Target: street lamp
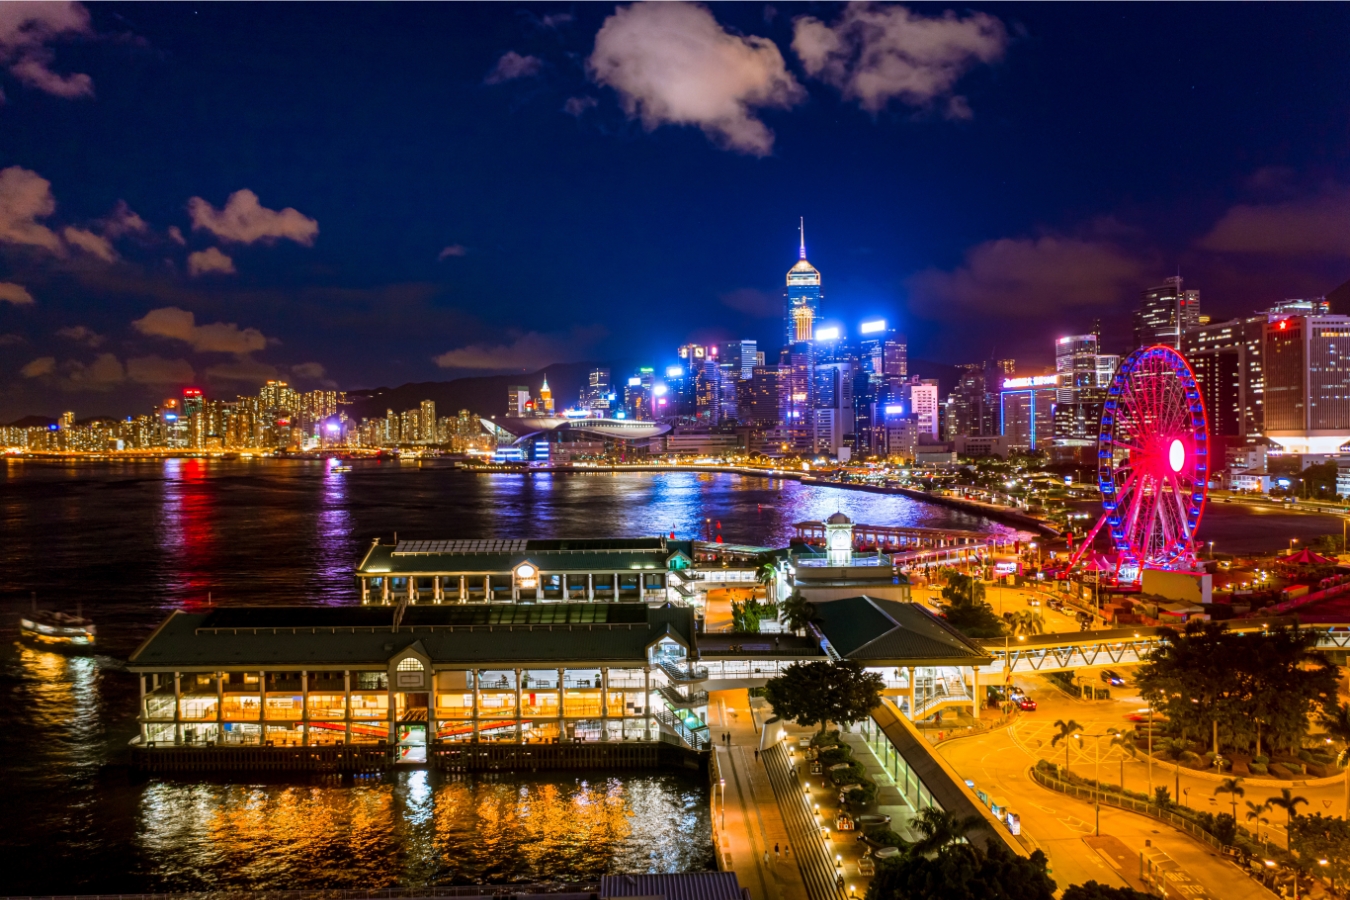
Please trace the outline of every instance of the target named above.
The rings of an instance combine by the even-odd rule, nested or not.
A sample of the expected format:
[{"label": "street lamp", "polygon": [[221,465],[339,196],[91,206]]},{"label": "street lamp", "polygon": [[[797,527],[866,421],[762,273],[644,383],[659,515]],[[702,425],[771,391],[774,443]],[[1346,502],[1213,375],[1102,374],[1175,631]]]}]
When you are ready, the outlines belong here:
[{"label": "street lamp", "polygon": [[1101,759],[1100,744],[1100,738],[1107,737],[1113,737],[1121,733],[1118,729],[1107,729],[1105,733],[1096,734],[1080,733],[1072,735],[1081,745],[1084,737],[1094,738],[1095,763],[1094,795],[1095,825],[1095,835],[1100,837],[1100,763]]}]

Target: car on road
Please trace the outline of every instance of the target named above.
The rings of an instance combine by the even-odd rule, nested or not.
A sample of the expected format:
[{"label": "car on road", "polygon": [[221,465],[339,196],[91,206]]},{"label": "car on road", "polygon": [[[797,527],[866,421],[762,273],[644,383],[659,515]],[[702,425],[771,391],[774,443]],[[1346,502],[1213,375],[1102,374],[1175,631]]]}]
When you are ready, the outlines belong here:
[{"label": "car on road", "polygon": [[1149,708],[1145,707],[1137,710],[1126,715],[1128,721],[1136,723],[1160,722],[1167,721],[1164,716],[1153,711]]},{"label": "car on road", "polygon": [[1033,711],[1037,709],[1037,704],[1035,700],[1028,696],[1022,696],[1017,701],[1018,707],[1024,711]]},{"label": "car on road", "polygon": [[1124,677],[1113,670],[1102,670],[1101,679],[1104,683],[1114,686],[1122,686],[1126,684]]}]

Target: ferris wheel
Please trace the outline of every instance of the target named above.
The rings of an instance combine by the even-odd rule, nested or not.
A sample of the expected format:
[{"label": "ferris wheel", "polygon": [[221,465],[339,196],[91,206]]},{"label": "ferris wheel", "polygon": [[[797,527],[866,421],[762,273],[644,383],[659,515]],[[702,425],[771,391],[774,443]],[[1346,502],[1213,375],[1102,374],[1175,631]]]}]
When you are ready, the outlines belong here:
[{"label": "ferris wheel", "polygon": [[1189,570],[1196,567],[1195,538],[1207,493],[1209,462],[1206,412],[1194,375],[1184,358],[1174,349],[1160,345],[1137,350],[1124,361],[1114,377],[1103,411],[1098,448],[1099,484],[1104,512],[1093,533],[1105,526],[1115,552],[1115,574],[1120,581],[1137,581],[1143,568]]}]

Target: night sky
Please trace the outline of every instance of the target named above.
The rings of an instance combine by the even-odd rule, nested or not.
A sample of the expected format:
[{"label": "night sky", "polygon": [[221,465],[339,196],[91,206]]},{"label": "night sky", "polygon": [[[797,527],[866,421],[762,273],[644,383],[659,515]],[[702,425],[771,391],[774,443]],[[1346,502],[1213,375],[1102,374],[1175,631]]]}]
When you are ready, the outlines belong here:
[{"label": "night sky", "polygon": [[1140,290],[1180,270],[1212,316],[1238,315],[1282,298],[1324,294],[1350,277],[1350,8],[1342,4],[998,4],[989,6],[361,4],[3,4],[0,18],[0,421],[73,409],[80,415],[136,413],[191,382],[218,396],[252,391],[266,377],[349,390],[583,360],[642,359],[663,367],[683,341],[754,337],[776,352],[785,272],[796,258],[798,216],[805,216],[808,257],[823,273],[826,318],[847,326],[876,315],[901,323],[915,357],[954,364],[995,354],[1045,364],[1054,337],[1102,319],[1108,349],[1129,350],[1129,312]]}]

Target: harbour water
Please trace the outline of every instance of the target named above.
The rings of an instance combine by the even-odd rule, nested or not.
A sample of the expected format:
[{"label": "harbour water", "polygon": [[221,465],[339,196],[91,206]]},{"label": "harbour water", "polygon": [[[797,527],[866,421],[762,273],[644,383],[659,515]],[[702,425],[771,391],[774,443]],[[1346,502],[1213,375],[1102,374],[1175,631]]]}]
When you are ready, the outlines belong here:
[{"label": "harbour water", "polygon": [[[438,538],[720,534],[729,542],[781,545],[791,536],[791,523],[843,511],[863,522],[993,528],[992,523],[907,499],[805,486],[792,482],[695,473],[600,475],[474,475],[431,464],[357,463],[351,473],[335,474],[320,462],[164,460],[103,463],[6,462],[0,469],[0,758],[5,778],[0,844],[8,858],[0,894],[102,893],[202,889],[225,886],[279,889],[584,879],[611,872],[700,870],[713,867],[707,786],[700,777],[671,773],[556,773],[468,777],[416,771],[360,779],[135,780],[124,766],[126,742],[135,731],[135,684],[119,665],[170,609],[216,603],[340,605],[356,601],[352,569],[374,537]],[[82,609],[99,623],[101,651],[94,657],[66,657],[29,648],[18,641],[17,620],[34,590],[41,604]]]},{"label": "harbour water", "polygon": [[[680,539],[720,533],[727,542],[782,546],[798,520],[824,518],[838,509],[865,523],[1007,529],[987,520],[902,497],[846,491],[779,480],[691,472],[572,475],[475,475],[432,464],[357,463],[351,473],[335,474],[322,462],[262,460],[57,463],[10,460],[0,463],[0,768],[4,776],[0,845],[7,859],[0,894],[116,893],[240,886],[277,889],[585,879],[609,872],[699,870],[713,866],[706,782],[676,773],[559,773],[467,777],[415,771],[361,779],[136,780],[125,767],[125,745],[135,730],[135,684],[119,665],[170,609],[217,603],[342,605],[356,602],[352,569],[372,539],[651,535],[674,532]],[[29,648],[18,641],[17,619],[35,590],[41,604],[73,610],[77,602],[99,625],[101,651],[93,657],[66,657]],[[1335,519],[1271,513],[1257,522],[1243,506],[1213,504],[1205,525],[1230,539],[1274,541],[1340,530]]]}]

